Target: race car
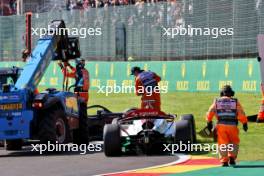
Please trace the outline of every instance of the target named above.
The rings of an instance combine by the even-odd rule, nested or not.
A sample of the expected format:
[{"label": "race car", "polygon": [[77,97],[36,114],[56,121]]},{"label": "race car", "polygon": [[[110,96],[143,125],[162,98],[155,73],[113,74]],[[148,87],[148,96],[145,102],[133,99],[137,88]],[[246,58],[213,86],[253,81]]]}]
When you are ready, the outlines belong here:
[{"label": "race car", "polygon": [[123,154],[134,153],[154,154],[159,153],[164,151],[164,144],[191,144],[196,142],[195,122],[194,118],[192,114],[184,115],[180,116],[180,120],[176,121],[176,115],[168,114],[164,113],[164,112],[152,109],[141,109],[133,108],[128,110],[123,113],[114,113],[104,112],[105,116],[109,115],[114,116],[112,115],[118,116],[113,119],[111,124],[105,124],[103,132],[104,150],[105,156],[119,156]]}]

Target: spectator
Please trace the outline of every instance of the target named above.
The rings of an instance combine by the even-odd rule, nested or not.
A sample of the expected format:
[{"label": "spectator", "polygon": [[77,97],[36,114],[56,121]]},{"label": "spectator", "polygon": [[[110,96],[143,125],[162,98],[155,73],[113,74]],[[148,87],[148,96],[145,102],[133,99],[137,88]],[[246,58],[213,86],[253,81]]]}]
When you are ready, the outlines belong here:
[{"label": "spectator", "polygon": [[103,1],[104,5],[105,9],[106,8],[110,6],[111,6],[111,4],[109,0],[105,0]]},{"label": "spectator", "polygon": [[10,0],[9,5],[12,11],[12,14],[16,14],[16,0]]},{"label": "spectator", "polygon": [[70,6],[71,2],[70,0],[66,0],[66,10],[70,10]]},{"label": "spectator", "polygon": [[120,5],[120,1],[118,0],[112,0],[112,4],[111,2],[112,6],[119,6]]},{"label": "spectator", "polygon": [[89,0],[84,0],[83,4],[83,8],[84,10],[88,10],[88,9],[90,5]]},{"label": "spectator", "polygon": [[81,0],[77,0],[76,4],[76,8],[79,9],[83,9],[83,1]]},{"label": "spectator", "polygon": [[102,0],[96,0],[96,8],[99,8],[104,7],[104,4]]},{"label": "spectator", "polygon": [[[128,5],[133,4],[140,9],[144,7],[143,6],[145,3],[149,3],[150,4],[158,2],[164,1],[166,0],[66,0],[66,6],[67,10],[76,9],[87,9],[88,7],[99,8],[111,6],[115,6]],[[16,0],[11,0],[14,1]],[[171,0],[167,0],[169,1]],[[173,0],[175,1],[177,0]]]},{"label": "spectator", "polygon": [[0,0],[0,16],[8,16],[13,14],[12,9],[10,7],[10,1],[8,0]]}]

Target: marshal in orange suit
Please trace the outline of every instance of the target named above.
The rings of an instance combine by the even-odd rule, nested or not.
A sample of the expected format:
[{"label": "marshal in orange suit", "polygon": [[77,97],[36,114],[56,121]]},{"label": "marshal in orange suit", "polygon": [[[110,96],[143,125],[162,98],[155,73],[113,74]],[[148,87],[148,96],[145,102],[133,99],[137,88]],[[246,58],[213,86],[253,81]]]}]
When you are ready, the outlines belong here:
[{"label": "marshal in orange suit", "polygon": [[[217,98],[210,107],[207,113],[207,126],[210,131],[213,127],[212,122],[214,115],[217,119],[216,132],[217,130],[217,139],[219,148],[220,160],[223,166],[235,165],[236,163],[235,161],[237,157],[240,139],[239,138],[239,130],[237,126],[239,121],[243,124],[243,128],[246,133],[248,128],[247,123],[247,118],[241,105],[239,101],[235,98],[233,98],[235,92],[232,90],[231,86],[227,85],[222,88],[220,95],[220,98]],[[222,148],[219,146],[226,146]],[[231,146],[230,149],[228,146]]]},{"label": "marshal in orange suit", "polygon": [[134,75],[135,77],[135,84],[136,94],[137,96],[141,96],[141,108],[144,109],[146,108],[160,110],[161,103],[160,98],[160,91],[158,86],[158,82],[162,79],[155,73],[150,71],[145,71],[140,69],[140,67],[133,67],[131,70],[131,75]]},{"label": "marshal in orange suit", "polygon": [[[75,88],[74,92],[79,96],[83,98],[86,103],[88,103],[89,95],[89,89],[90,85],[89,74],[88,70],[85,67],[85,60],[83,59],[76,61],[76,69],[67,62],[63,64],[65,64],[64,68],[62,64],[63,63],[59,63],[59,67],[60,66],[65,77],[70,78],[75,78]],[[69,67],[71,71],[69,71],[67,67]]]}]

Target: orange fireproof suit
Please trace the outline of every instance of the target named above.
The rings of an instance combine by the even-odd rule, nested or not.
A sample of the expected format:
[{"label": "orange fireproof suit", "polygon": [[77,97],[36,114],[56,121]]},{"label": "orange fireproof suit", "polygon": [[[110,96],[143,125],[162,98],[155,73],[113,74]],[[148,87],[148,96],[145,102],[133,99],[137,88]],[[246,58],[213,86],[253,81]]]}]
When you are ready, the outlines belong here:
[{"label": "orange fireproof suit", "polygon": [[81,70],[81,75],[78,76],[77,69],[71,66],[69,66],[69,67],[71,71],[68,70],[67,67],[64,67],[62,70],[63,73],[65,77],[70,78],[75,78],[76,80],[75,88],[81,86],[81,89],[76,89],[78,90],[74,92],[77,94],[85,100],[85,102],[88,102],[89,98],[89,89],[90,85],[89,78],[89,74],[88,70],[84,69]]},{"label": "orange fireproof suit", "polygon": [[261,83],[261,87],[262,97],[261,104],[258,114],[257,118],[259,122],[264,122],[264,85],[262,84]]},{"label": "orange fireproof suit", "polygon": [[[216,116],[217,120],[216,131],[217,129],[217,137],[219,148],[220,155],[220,159],[221,163],[228,162],[230,156],[231,157],[235,159],[236,159],[238,152],[238,146],[240,141],[239,136],[239,130],[237,126],[239,121],[243,124],[247,123],[247,118],[241,105],[237,99],[228,97],[227,96],[223,96],[223,97],[216,99],[210,107],[207,113],[207,122],[211,122],[214,116]],[[232,146],[232,151],[230,151],[226,148],[227,149],[222,149],[222,152],[220,146],[224,146],[229,147],[227,146],[231,144]]]},{"label": "orange fireproof suit", "polygon": [[259,110],[257,118],[258,120],[259,121],[263,122],[264,120],[264,96],[261,101],[261,105]]},{"label": "orange fireproof suit", "polygon": [[142,96],[141,99],[141,108],[143,109],[148,108],[153,109],[160,110],[161,103],[160,98],[160,93],[158,85],[158,83],[161,79],[156,73],[149,71],[144,71],[140,73],[139,73],[135,79],[135,83],[136,93],[137,96]]}]

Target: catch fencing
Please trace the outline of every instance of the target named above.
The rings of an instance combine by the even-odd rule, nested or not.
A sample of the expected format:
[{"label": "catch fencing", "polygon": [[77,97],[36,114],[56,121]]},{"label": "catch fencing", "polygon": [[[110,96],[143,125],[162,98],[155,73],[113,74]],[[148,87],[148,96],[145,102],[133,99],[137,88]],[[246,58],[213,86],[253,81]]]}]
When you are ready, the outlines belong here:
[{"label": "catch fencing", "polygon": [[[85,10],[67,10],[60,8],[51,8],[50,12],[40,13],[34,13],[32,21],[33,28],[46,28],[51,21],[55,19],[64,19],[68,28],[101,28],[101,35],[88,35],[83,38],[79,34],[82,57],[90,60],[103,61],[124,61],[129,60],[140,61],[144,60],[153,61],[162,61],[196,59],[217,59],[226,58],[230,59],[254,57],[257,56],[256,38],[257,34],[264,32],[264,6],[262,0],[252,0],[248,1],[242,0],[180,0],[167,2],[145,3],[136,5],[118,6],[112,6],[101,8],[89,8]],[[9,60],[20,60],[22,51],[24,47],[25,23],[25,16],[0,16],[0,60],[4,61]],[[197,34],[189,35],[190,34],[170,36],[165,34],[169,28],[174,29],[179,28],[194,28],[198,30]],[[219,35],[221,28],[226,29],[232,29],[232,35]],[[39,37],[40,36],[33,36],[33,47]]]}]

